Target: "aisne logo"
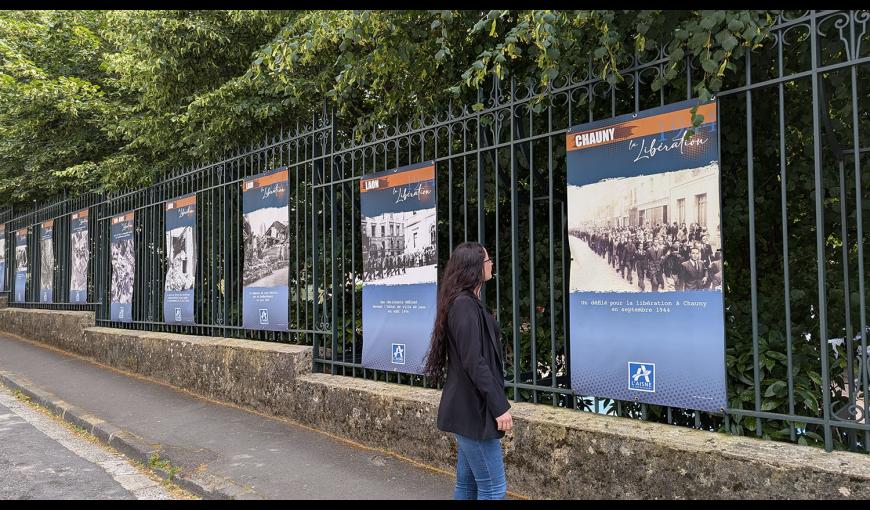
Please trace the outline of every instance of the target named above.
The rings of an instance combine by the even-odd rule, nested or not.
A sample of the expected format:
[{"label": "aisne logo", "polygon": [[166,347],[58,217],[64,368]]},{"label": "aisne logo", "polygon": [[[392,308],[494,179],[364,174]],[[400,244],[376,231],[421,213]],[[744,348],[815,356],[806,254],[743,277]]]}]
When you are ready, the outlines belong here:
[{"label": "aisne logo", "polygon": [[379,180],[377,179],[373,179],[371,180],[367,180],[364,185],[366,190],[374,189],[379,187]]}]

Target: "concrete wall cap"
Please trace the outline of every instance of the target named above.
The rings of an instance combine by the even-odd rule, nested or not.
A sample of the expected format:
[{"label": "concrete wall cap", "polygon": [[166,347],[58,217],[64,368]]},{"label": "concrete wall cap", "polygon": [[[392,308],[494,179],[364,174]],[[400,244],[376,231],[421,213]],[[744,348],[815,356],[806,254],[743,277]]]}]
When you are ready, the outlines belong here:
[{"label": "concrete wall cap", "polygon": [[275,342],[268,342],[252,340],[221,337],[200,336],[176,333],[158,332],[135,330],[122,330],[104,327],[90,327],[85,329],[85,333],[111,335],[116,337],[123,336],[144,339],[151,339],[208,346],[208,345],[226,347],[239,348],[260,351],[282,353],[302,353],[312,350],[311,346],[299,345]]}]

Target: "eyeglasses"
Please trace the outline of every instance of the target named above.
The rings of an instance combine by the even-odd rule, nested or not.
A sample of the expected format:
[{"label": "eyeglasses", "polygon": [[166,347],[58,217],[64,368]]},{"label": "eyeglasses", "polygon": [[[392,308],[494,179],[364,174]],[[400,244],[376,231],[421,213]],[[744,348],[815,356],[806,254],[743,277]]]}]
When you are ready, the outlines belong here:
[{"label": "eyeglasses", "polygon": [[484,259],[483,263],[489,262],[493,262],[494,261],[490,258],[485,258],[487,259]]}]

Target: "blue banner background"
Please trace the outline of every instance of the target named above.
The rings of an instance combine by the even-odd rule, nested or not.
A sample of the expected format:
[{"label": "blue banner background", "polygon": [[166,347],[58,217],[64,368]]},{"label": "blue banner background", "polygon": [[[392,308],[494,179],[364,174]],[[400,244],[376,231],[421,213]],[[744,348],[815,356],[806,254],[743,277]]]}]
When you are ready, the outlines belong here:
[{"label": "blue banner background", "polygon": [[[111,235],[112,245],[123,241],[133,239],[133,230],[134,220],[121,221],[111,225]],[[114,321],[125,322],[132,322],[132,303],[122,303],[112,302],[110,305],[110,319]],[[133,275],[135,275],[135,258],[133,259],[134,267],[134,271]],[[114,266],[111,270],[115,271]],[[135,285],[134,280],[131,284]]]},{"label": "blue banner background", "polygon": [[[570,326],[573,339],[571,352],[572,386],[580,395],[605,397],[631,401],[635,398],[646,403],[717,412],[727,407],[724,364],[723,299],[720,291],[686,291],[658,293],[625,293],[575,292],[570,295]],[[655,363],[655,393],[641,392],[629,389],[628,362]],[[663,306],[636,304],[643,300],[679,302],[688,301],[705,303],[705,307],[677,305]],[[644,307],[652,312],[611,311],[610,301],[624,302],[616,309]],[[608,305],[592,305],[595,300],[606,300]],[[656,310],[670,308],[670,313]]]},{"label": "blue banner background", "polygon": [[[436,207],[435,194],[435,179],[382,189],[371,190],[361,194],[360,210],[362,215],[372,217],[377,216],[385,212],[404,212],[431,208]],[[400,188],[416,189],[419,185],[428,186],[433,192],[396,203],[396,191]],[[373,179],[435,165],[432,161],[408,166],[393,170],[382,171],[364,175],[362,179]]]},{"label": "blue banner background", "polygon": [[[423,359],[429,347],[436,309],[437,293],[437,283],[419,283],[384,285],[364,283],[362,291],[363,309],[363,342],[362,365],[367,368],[415,374],[423,374]],[[431,179],[384,189],[361,192],[360,209],[363,216],[374,217],[387,212],[405,212],[436,207],[435,179]],[[432,166],[434,162],[430,161],[366,175],[363,179],[371,179]],[[414,197],[397,203],[394,190],[401,188],[416,190],[421,185],[431,188],[431,193]],[[417,309],[395,310],[391,313],[386,307],[374,308],[383,301],[416,301]],[[393,343],[405,344],[405,364],[393,363],[392,348]]]},{"label": "blue banner background", "polygon": [[[42,281],[43,274],[40,274],[40,302],[45,303],[51,303],[53,299],[53,282],[50,277],[47,287],[46,282]],[[41,230],[40,241],[52,240],[53,231],[53,227],[47,227],[41,226]],[[46,257],[46,253],[39,254],[42,258]],[[53,279],[53,268],[51,275]],[[40,265],[40,272],[41,270],[41,263]]]},{"label": "blue banner background", "polygon": [[0,291],[6,291],[6,237],[5,230],[0,231],[0,236],[3,240],[3,245],[1,250],[0,248]]},{"label": "blue banner background", "polygon": [[[85,232],[86,243],[89,243],[87,231],[88,229],[88,217],[87,216],[75,219],[71,219],[71,235],[80,232]],[[87,288],[74,288],[71,281],[69,299],[71,303],[83,303],[87,301]],[[76,264],[72,259],[76,255],[71,251],[71,265]],[[87,273],[85,277],[87,281]]]},{"label": "blue banner background", "polygon": [[[256,330],[289,331],[289,293],[287,284],[265,287],[243,286],[243,328]],[[248,213],[267,208],[280,208],[283,212],[282,216],[273,219],[282,221],[289,226],[289,182],[286,180],[267,185],[268,188],[283,187],[283,193],[272,193],[267,198],[262,197],[262,188],[256,187],[247,191],[243,183],[243,213]],[[280,168],[273,171],[254,176],[244,181],[245,183],[288,169]],[[289,259],[286,265],[289,271]],[[265,318],[262,311],[265,310]]]},{"label": "blue banner background", "polygon": [[[243,324],[245,328],[259,330],[284,331],[289,330],[288,317],[288,286],[274,286],[272,287],[243,287]],[[266,310],[265,316],[261,322],[261,310]]]},{"label": "blue banner background", "polygon": [[[194,300],[195,288],[186,290],[165,290],[163,307],[164,315],[164,322],[171,324],[194,324]],[[196,202],[181,207],[165,210],[165,232],[167,233],[176,228],[188,226],[192,228],[193,242],[193,253],[188,254],[188,260],[192,263],[196,264]],[[169,202],[174,202],[187,197],[180,197]],[[167,260],[167,274],[171,263]],[[169,254],[169,247],[167,246],[167,254]]]},{"label": "blue banner background", "polygon": [[[17,271],[17,255],[13,257],[13,264],[16,269],[15,276],[15,282],[14,297],[16,302],[25,302],[26,271]],[[15,238],[15,247],[22,246],[27,247],[27,240],[26,236],[19,236],[16,231]],[[17,250],[13,250],[13,254],[15,254]]]},{"label": "blue banner background", "polygon": [[[727,406],[724,343],[724,321],[722,291],[706,291],[633,293],[629,292],[571,292],[569,299],[572,387],[578,394],[717,412]],[[706,144],[682,152],[677,148],[644,159],[641,150],[652,142],[670,143],[682,136],[683,130],[664,130],[656,136],[643,137],[567,152],[567,184],[577,186],[595,183],[607,178],[640,176],[700,167],[719,160],[717,122],[705,122],[696,132],[709,138]],[[614,300],[635,303],[640,300],[704,301],[707,308],[670,306],[670,312],[656,311],[656,305],[650,313],[611,312],[610,306],[581,305],[581,300]],[[641,112],[636,117],[631,114],[572,127],[567,134],[610,126],[634,118],[642,118],[691,107],[700,101],[690,100]],[[655,392],[629,390],[628,362],[655,363]]]},{"label": "blue banner background", "polygon": [[[435,317],[437,296],[437,284],[432,283],[401,285],[365,285],[362,292],[363,310],[363,347],[362,360],[363,367],[397,372],[419,374],[423,374],[423,359],[430,344],[430,339]],[[394,310],[392,314],[386,307],[373,308],[382,301],[417,301],[417,306],[425,309]],[[394,343],[405,344],[405,364],[393,363],[391,345]]]}]

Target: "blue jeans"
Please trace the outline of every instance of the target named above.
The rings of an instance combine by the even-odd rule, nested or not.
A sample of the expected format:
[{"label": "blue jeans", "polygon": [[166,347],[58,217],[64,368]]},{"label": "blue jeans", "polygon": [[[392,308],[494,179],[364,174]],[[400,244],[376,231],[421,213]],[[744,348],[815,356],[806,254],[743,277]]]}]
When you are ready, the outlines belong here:
[{"label": "blue jeans", "polygon": [[454,499],[460,500],[491,499],[504,499],[506,494],[506,482],[502,451],[500,439],[475,440],[455,433],[458,450]]}]

